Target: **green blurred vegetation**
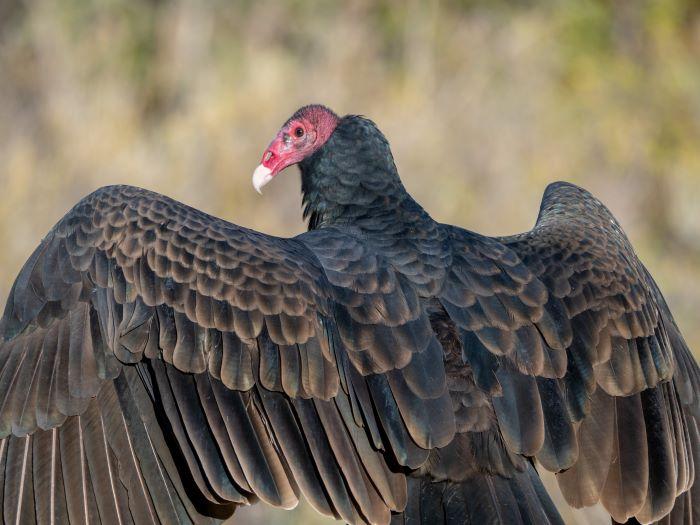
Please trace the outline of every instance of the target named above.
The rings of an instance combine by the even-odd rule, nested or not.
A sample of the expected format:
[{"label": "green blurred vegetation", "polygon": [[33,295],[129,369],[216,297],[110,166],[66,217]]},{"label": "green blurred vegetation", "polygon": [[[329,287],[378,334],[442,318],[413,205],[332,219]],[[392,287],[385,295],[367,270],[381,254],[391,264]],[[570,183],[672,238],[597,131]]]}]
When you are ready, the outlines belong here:
[{"label": "green blurred vegetation", "polygon": [[[659,282],[691,346],[700,350],[700,3],[696,1],[603,0],[398,2],[260,1],[32,1],[0,0],[0,247],[0,296],[5,297],[20,266],[49,228],[81,196],[104,184],[127,183],[151,188],[242,225],[284,236],[302,231],[298,177],[293,170],[277,179],[261,199],[252,190],[249,176],[279,125],[301,104],[322,101],[342,113],[362,113],[374,119],[389,138],[406,186],[435,218],[495,236],[526,230],[533,222],[546,183],[564,178],[586,187],[607,203],[623,224],[639,254]],[[312,523],[310,510],[272,518],[258,510],[240,514],[242,522]]]}]

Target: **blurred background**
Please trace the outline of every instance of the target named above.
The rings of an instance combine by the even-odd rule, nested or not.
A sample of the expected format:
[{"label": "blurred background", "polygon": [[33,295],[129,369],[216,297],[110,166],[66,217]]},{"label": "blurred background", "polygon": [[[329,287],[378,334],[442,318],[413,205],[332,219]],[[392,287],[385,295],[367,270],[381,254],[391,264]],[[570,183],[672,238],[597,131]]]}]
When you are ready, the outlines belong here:
[{"label": "blurred background", "polygon": [[[300,212],[299,178],[295,168],[284,173],[259,196],[251,189],[250,174],[279,127],[299,105],[321,101],[341,113],[360,113],[372,118],[387,135],[406,186],[436,219],[492,235],[512,234],[532,227],[547,182],[569,180],[590,189],[613,210],[663,290],[691,347],[700,351],[700,4],[697,0],[655,1],[401,1],[210,1],[0,1],[0,297],[5,298],[17,271],[44,234],[81,197],[104,184],[127,183],[153,189],[239,224],[278,235],[293,235],[304,230]],[[235,523],[321,523],[308,506],[292,513],[270,512],[260,506],[236,514]]]}]

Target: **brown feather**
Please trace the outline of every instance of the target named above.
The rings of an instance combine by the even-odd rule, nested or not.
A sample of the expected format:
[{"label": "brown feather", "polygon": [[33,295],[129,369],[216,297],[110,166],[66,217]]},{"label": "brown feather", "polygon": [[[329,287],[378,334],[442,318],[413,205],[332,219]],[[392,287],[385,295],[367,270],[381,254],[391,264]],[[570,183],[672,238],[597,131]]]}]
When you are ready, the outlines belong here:
[{"label": "brown feather", "polygon": [[626,398],[615,397],[612,426],[612,454],[610,462],[610,469],[601,496],[601,500],[614,519],[619,522],[624,522],[639,511],[644,503],[647,494],[649,470],[647,442],[647,438],[640,396],[636,394]]}]

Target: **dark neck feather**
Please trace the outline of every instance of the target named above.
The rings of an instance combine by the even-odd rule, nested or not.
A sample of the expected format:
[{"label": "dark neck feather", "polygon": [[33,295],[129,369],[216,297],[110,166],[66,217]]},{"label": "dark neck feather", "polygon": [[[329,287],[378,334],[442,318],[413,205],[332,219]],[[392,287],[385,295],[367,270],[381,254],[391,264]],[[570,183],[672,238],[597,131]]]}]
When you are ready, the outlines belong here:
[{"label": "dark neck feather", "polygon": [[409,210],[414,214],[418,207],[405,190],[399,178],[387,140],[371,121],[357,116],[343,117],[328,141],[315,153],[300,163],[304,209],[304,217],[309,219],[309,230],[331,225],[350,224],[361,228],[370,227],[380,218],[396,215]]}]

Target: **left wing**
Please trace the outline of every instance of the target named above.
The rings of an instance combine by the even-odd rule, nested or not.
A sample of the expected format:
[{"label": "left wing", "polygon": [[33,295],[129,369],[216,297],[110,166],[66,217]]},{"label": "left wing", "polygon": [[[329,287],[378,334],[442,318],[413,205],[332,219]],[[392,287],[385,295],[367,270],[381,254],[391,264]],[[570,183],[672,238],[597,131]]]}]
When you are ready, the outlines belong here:
[{"label": "left wing", "polygon": [[[675,517],[700,506],[700,499],[693,497],[696,461],[700,444],[698,424],[700,373],[660,293],[610,212],[586,191],[568,183],[556,183],[546,190],[536,228],[521,235],[494,239],[449,226],[453,250],[445,284],[438,297],[445,314],[455,326],[465,371],[461,386],[453,388],[453,400],[463,406],[456,414],[459,433],[455,441],[472,440],[484,427],[484,400],[472,394],[474,384],[489,397],[497,427],[494,440],[502,439],[510,453],[535,457],[545,469],[556,472],[567,502],[578,508],[601,501],[616,521],[623,522],[634,515],[642,522],[656,521],[673,510]],[[497,471],[503,460],[490,463]]]}]

